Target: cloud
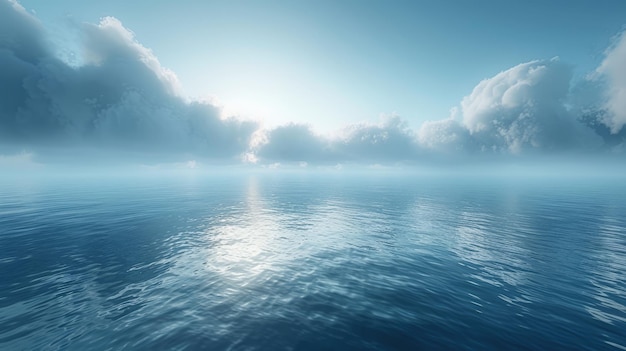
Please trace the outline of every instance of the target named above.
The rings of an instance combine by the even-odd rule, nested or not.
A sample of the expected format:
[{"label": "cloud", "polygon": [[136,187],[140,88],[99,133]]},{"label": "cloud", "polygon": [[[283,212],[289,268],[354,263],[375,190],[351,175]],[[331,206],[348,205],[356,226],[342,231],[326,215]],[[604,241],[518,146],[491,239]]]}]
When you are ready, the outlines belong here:
[{"label": "cloud", "polygon": [[396,116],[383,118],[379,124],[365,123],[348,125],[336,136],[331,138],[315,134],[309,126],[297,124],[290,124],[276,128],[267,132],[265,136],[265,142],[260,145],[256,151],[256,155],[263,161],[308,162],[327,164],[335,164],[339,162],[368,163],[409,161],[415,159],[418,147],[413,131],[408,126],[407,122]]},{"label": "cloud", "polygon": [[220,109],[208,103],[196,101],[188,102],[180,96],[180,86],[174,73],[164,68],[152,52],[137,42],[133,34],[116,19],[111,17],[103,18],[99,24],[84,24],[77,28],[82,39],[82,65],[71,67],[50,53],[41,24],[14,1],[1,0],[0,5],[0,64],[0,78],[3,83],[0,89],[0,143],[36,150],[44,154],[53,146],[58,149],[94,148],[113,152],[123,157],[139,154],[143,157],[178,158],[195,155],[199,157],[236,159],[248,149],[251,136],[258,127],[256,123],[232,118],[222,119]]},{"label": "cloud", "polygon": [[161,66],[159,61],[150,49],[146,48],[136,41],[133,33],[124,27],[120,21],[113,17],[104,17],[97,25],[86,23],[82,25],[83,47],[83,61],[87,66],[96,67],[103,67],[120,72],[130,73],[140,69],[141,75],[116,76],[127,80],[122,83],[136,87],[150,91],[155,94],[164,92],[170,95],[178,95],[181,91],[179,81],[173,72]]},{"label": "cloud", "polygon": [[518,65],[480,82],[469,95],[463,98],[459,106],[448,119],[425,122],[418,132],[420,145],[435,152],[459,154],[507,154],[520,155],[525,154],[574,152],[599,150],[602,145],[602,123],[594,128],[589,122],[589,114],[599,114],[593,104],[596,100],[590,97],[599,96],[599,86],[590,81],[583,81],[575,86],[571,85],[572,76],[571,67],[554,58],[550,60],[536,60]]},{"label": "cloud", "polygon": [[476,86],[470,95],[466,96],[461,103],[462,124],[482,150],[504,151],[519,153],[525,150],[536,150],[549,151],[575,148],[584,145],[590,137],[585,128],[565,107],[564,103],[568,96],[572,74],[570,67],[555,59],[544,61],[533,61],[516,66],[489,79],[485,79]]},{"label": "cloud", "polygon": [[287,124],[289,125],[280,126],[268,132],[265,136],[266,142],[261,144],[256,151],[256,155],[262,160],[267,161],[308,162],[332,162],[337,157],[331,148],[331,142],[324,137],[316,134],[312,131],[310,126],[299,124]]},{"label": "cloud", "polygon": [[0,37],[0,46],[3,57],[13,56],[18,59],[28,63],[33,63],[48,54],[45,43],[42,26],[37,19],[32,16],[19,4],[15,1],[11,0],[3,0],[0,4]]},{"label": "cloud", "polygon": [[279,128],[267,134],[266,142],[259,152],[261,159],[266,158],[273,161],[312,161],[376,163],[409,163],[439,161],[443,159],[457,160],[461,157],[483,158],[487,156],[520,155],[547,154],[598,150],[602,144],[602,134],[599,128],[594,128],[582,118],[583,108],[573,109],[567,106],[570,100],[572,68],[556,59],[538,60],[518,65],[480,82],[468,96],[464,97],[448,118],[424,122],[415,132],[406,121],[398,117],[387,117],[377,124],[354,124],[343,129],[338,137],[330,139],[314,135],[308,127],[292,125]]},{"label": "cloud", "polygon": [[517,157],[521,155],[556,154],[586,151],[624,153],[626,146],[626,34],[618,35],[597,70],[586,80],[572,84],[573,67],[555,59],[523,63],[481,81],[459,104],[447,118],[429,120],[413,129],[406,120],[396,116],[385,116],[377,123],[350,124],[333,135],[319,135],[310,125],[288,124],[265,131],[255,122],[223,117],[220,109],[212,103],[186,100],[175,74],[162,66],[152,51],[139,43],[132,32],[114,17],[106,17],[96,24],[83,23],[75,28],[81,41],[78,64],[69,64],[52,54],[58,51],[47,38],[43,25],[14,0],[0,0],[0,153],[9,155],[27,149],[30,160],[56,153],[58,158],[140,158],[142,162],[185,162],[196,159],[200,165],[206,159],[273,164],[328,165],[356,163],[380,165],[466,159]]},{"label": "cloud", "polygon": [[469,131],[456,120],[456,109],[452,116],[446,119],[431,121],[427,121],[423,123],[418,131],[418,139],[419,143],[423,148],[442,153],[463,153],[472,150],[471,136]]},{"label": "cloud", "polygon": [[370,162],[390,162],[405,161],[415,159],[418,149],[417,141],[414,134],[413,130],[409,128],[408,123],[404,120],[397,116],[390,116],[388,117],[383,117],[381,122],[377,124],[371,124],[365,123],[350,125],[343,130],[338,139],[333,142],[333,146],[340,158],[345,161]]},{"label": "cloud", "polygon": [[602,105],[607,112],[602,121],[609,127],[612,134],[618,134],[626,123],[626,34],[622,33],[616,37],[612,46],[606,51],[604,60],[596,72],[607,83],[607,89],[605,92],[606,101]]}]

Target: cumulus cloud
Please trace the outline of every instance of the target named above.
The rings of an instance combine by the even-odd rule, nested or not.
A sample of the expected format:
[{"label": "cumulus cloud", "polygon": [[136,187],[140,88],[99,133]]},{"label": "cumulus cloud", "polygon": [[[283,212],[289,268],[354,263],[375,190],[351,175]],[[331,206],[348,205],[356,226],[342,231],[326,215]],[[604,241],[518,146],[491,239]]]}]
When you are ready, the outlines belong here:
[{"label": "cumulus cloud", "polygon": [[336,137],[328,137],[316,134],[312,130],[310,126],[294,124],[279,127],[268,132],[265,136],[265,142],[260,144],[256,152],[261,160],[272,161],[330,163],[347,162],[361,163],[392,162],[410,161],[415,159],[418,151],[418,145],[413,132],[408,126],[406,121],[396,116],[382,118],[381,123],[363,123],[350,125],[341,130]]},{"label": "cumulus cloud", "polygon": [[362,123],[348,126],[340,133],[340,137],[333,143],[334,148],[339,156],[343,159],[349,161],[358,161],[375,162],[386,161],[390,162],[399,161],[405,161],[415,159],[418,150],[418,146],[416,140],[413,130],[409,128],[408,123],[404,120],[397,116],[383,117],[381,122],[377,124]]},{"label": "cumulus cloud", "polygon": [[320,135],[316,135],[308,125],[296,124],[288,124],[269,131],[265,137],[266,142],[261,144],[256,151],[256,155],[262,160],[269,161],[307,162],[319,162],[332,161],[335,156],[331,148],[330,141]]},{"label": "cumulus cloud", "polygon": [[626,123],[626,34],[622,33],[615,40],[613,44],[607,51],[604,59],[597,71],[601,78],[605,79],[608,87],[605,94],[606,100],[603,105],[607,112],[604,117],[603,122],[609,127],[612,134],[618,134]]},{"label": "cumulus cloud", "polygon": [[424,148],[438,152],[445,153],[463,153],[472,150],[471,139],[470,133],[464,126],[460,124],[456,118],[456,109],[452,116],[446,119],[431,121],[427,121],[422,124],[418,131],[418,140],[420,145]]},{"label": "cumulus cloud", "polygon": [[127,77],[118,76],[117,78],[125,78],[129,80],[123,83],[146,89],[154,89],[153,93],[164,91],[170,95],[178,95],[180,91],[180,84],[175,74],[162,66],[156,56],[151,51],[136,41],[132,32],[124,27],[120,21],[113,17],[104,17],[97,25],[86,23],[82,25],[83,47],[82,56],[86,66],[99,67],[106,66],[110,69],[118,71],[132,72],[137,69],[143,70],[144,75],[131,75]]},{"label": "cumulus cloud", "polygon": [[0,89],[0,143],[37,149],[41,154],[51,145],[70,148],[93,147],[122,154],[129,151],[162,157],[181,155],[196,155],[209,158],[237,158],[247,150],[252,133],[257,129],[256,123],[234,119],[222,119],[218,107],[203,102],[188,102],[180,96],[179,83],[174,73],[164,68],[152,52],[137,42],[133,34],[116,19],[111,17],[104,18],[97,24],[83,24],[79,29],[82,39],[82,65],[71,67],[54,56],[47,46],[42,25],[16,2],[1,0],[0,8],[0,78],[3,83]]},{"label": "cumulus cloud", "polygon": [[566,110],[564,103],[570,90],[571,68],[556,59],[546,61],[534,61],[518,65],[478,84],[471,93],[462,100],[461,105],[462,123],[482,150],[505,151],[519,153],[525,150],[558,150],[581,146],[590,136],[580,122]]}]

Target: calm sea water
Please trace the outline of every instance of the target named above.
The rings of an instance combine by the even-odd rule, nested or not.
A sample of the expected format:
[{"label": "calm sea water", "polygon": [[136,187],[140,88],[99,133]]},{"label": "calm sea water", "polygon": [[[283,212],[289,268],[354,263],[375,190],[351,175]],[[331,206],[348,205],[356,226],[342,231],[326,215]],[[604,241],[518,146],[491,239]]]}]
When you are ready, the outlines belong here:
[{"label": "calm sea water", "polygon": [[16,179],[0,182],[0,350],[436,350],[626,350],[626,183],[601,180],[564,181],[555,179],[513,180],[447,179],[389,176],[264,175],[214,177],[83,179],[58,180]]}]

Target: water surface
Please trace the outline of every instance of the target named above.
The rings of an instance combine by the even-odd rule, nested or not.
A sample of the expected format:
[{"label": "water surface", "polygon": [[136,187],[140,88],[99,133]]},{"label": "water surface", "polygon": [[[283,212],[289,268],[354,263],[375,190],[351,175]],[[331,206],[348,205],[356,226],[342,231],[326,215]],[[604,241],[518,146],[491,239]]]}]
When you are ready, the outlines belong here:
[{"label": "water surface", "polygon": [[74,178],[68,180],[16,179],[0,181],[0,350],[323,350],[368,349],[543,350],[547,349],[626,350],[626,186],[614,181],[539,179],[524,180],[474,179],[442,179],[402,176],[258,175],[184,177]]}]

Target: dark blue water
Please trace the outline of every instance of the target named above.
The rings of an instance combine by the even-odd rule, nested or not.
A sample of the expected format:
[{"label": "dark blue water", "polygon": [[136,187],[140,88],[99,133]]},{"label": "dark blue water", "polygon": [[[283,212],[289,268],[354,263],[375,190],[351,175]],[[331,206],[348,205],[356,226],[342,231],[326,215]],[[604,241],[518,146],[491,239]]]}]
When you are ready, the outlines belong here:
[{"label": "dark blue water", "polygon": [[626,350],[626,184],[603,180],[462,180],[391,176],[279,176],[266,174],[222,177],[73,179],[65,180],[21,179],[4,180],[0,185],[0,350],[428,350],[443,349],[466,350]]}]

